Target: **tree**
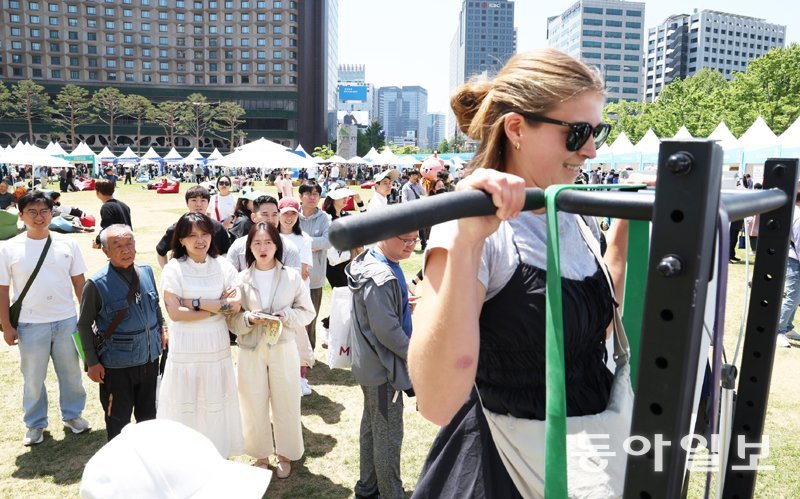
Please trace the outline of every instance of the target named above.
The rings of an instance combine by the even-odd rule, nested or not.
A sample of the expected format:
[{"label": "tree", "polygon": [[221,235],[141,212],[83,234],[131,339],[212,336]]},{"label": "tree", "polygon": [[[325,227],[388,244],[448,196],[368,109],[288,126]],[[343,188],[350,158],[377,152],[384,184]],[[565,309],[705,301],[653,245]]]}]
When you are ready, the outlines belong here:
[{"label": "tree", "polygon": [[450,145],[446,138],[441,141],[438,147],[438,152],[443,154],[451,152],[450,151]]},{"label": "tree", "polygon": [[125,114],[125,97],[116,87],[105,87],[93,94],[92,99],[92,103],[96,111],[97,117],[104,123],[109,124],[109,144],[112,148],[115,144],[114,125],[116,119]]},{"label": "tree", "polygon": [[163,128],[168,141],[168,147],[174,147],[175,143],[175,138],[176,132],[182,127],[182,117],[180,112],[182,108],[181,103],[173,101],[165,101],[155,106],[151,107],[148,113],[148,121],[157,124]]},{"label": "tree", "polygon": [[0,81],[0,118],[2,118],[13,113],[11,103],[11,94],[5,85]]},{"label": "tree", "polygon": [[320,157],[324,159],[328,159],[334,155],[334,151],[327,145],[319,146],[314,148],[312,155],[315,157]]},{"label": "tree", "polygon": [[130,94],[124,98],[123,105],[125,114],[135,119],[137,123],[136,142],[136,153],[140,155],[141,141],[141,128],[142,124],[147,118],[148,114],[153,106],[149,99],[140,95]]},{"label": "tree", "polygon": [[30,143],[34,143],[34,137],[32,127],[32,123],[34,119],[40,119],[45,120],[49,119],[51,112],[49,105],[49,96],[46,94],[43,86],[37,84],[31,80],[23,80],[15,84],[12,90],[10,106],[16,116],[27,121],[28,129],[28,139]]},{"label": "tree", "polygon": [[364,155],[368,153],[371,146],[369,143],[365,134],[360,128],[357,132],[357,142],[356,153],[359,157],[363,157]]},{"label": "tree", "polygon": [[403,145],[405,146],[399,146],[392,143],[389,147],[393,152],[394,154],[398,155],[402,155],[417,154],[420,152],[420,148],[417,146]]},{"label": "tree", "polygon": [[86,124],[91,123],[95,117],[92,112],[92,105],[89,95],[89,91],[82,87],[72,84],[66,84],[56,96],[54,102],[53,117],[53,121],[61,127],[69,132],[71,148],[70,150],[74,150],[76,146],[76,127]]},{"label": "tree", "polygon": [[233,151],[235,147],[236,133],[238,126],[246,121],[239,119],[247,112],[237,103],[229,101],[225,101],[218,105],[214,118],[214,131],[229,133],[229,151]]},{"label": "tree", "polygon": [[369,151],[369,148],[374,148],[378,150],[385,145],[385,133],[379,121],[375,120],[365,129],[364,134],[368,145],[367,152]]},{"label": "tree", "polygon": [[186,132],[194,136],[196,148],[200,149],[200,140],[214,125],[215,109],[205,96],[199,93],[194,93],[189,95],[184,103],[182,113]]}]

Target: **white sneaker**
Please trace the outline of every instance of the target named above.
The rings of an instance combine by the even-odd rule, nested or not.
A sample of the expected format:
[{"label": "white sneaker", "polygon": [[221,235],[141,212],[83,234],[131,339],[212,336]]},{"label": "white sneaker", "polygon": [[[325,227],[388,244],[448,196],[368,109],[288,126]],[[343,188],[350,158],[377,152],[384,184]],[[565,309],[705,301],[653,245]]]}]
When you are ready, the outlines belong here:
[{"label": "white sneaker", "polygon": [[313,392],[309,385],[308,380],[305,378],[301,378],[301,392],[303,396],[311,395]]},{"label": "white sneaker", "polygon": [[26,433],[25,437],[24,437],[22,442],[24,446],[30,446],[38,444],[43,441],[43,432],[44,428],[29,428]]},{"label": "white sneaker", "polygon": [[785,348],[789,348],[792,346],[791,345],[787,339],[785,334],[777,334],[776,339],[776,346],[778,347]]},{"label": "white sneaker", "polygon": [[79,416],[75,418],[70,420],[64,420],[63,424],[68,428],[75,434],[79,434],[91,429],[91,424],[86,420]]}]

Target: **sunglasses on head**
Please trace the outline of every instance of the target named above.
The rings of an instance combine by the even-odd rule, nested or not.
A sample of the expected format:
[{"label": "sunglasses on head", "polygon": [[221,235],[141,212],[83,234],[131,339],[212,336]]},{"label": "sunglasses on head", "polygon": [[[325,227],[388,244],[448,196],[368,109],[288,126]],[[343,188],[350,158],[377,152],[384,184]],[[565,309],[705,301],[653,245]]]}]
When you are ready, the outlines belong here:
[{"label": "sunglasses on head", "polygon": [[569,131],[566,141],[566,147],[568,151],[573,152],[580,150],[590,137],[593,136],[594,145],[597,150],[606,140],[611,130],[611,124],[605,123],[601,123],[595,126],[585,122],[577,122],[573,123],[557,120],[536,114],[516,111],[527,120],[534,122],[538,122],[551,124],[568,127]]}]

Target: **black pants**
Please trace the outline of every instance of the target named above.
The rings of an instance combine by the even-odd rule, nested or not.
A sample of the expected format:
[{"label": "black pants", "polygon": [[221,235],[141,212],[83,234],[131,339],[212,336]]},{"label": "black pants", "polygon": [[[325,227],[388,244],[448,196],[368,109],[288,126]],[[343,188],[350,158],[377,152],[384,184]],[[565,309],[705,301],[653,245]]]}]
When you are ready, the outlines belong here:
[{"label": "black pants", "polygon": [[138,422],[154,419],[156,415],[156,388],[159,365],[158,360],[146,364],[125,368],[106,368],[104,382],[99,385],[101,403],[104,411],[108,439],[109,441],[119,434],[124,426],[130,422],[132,412]]}]

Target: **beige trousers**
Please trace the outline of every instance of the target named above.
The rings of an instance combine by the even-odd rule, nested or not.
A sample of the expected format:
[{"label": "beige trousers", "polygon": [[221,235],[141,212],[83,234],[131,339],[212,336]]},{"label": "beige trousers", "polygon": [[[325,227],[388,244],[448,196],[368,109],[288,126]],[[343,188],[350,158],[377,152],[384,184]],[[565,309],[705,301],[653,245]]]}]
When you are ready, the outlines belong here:
[{"label": "beige trousers", "polygon": [[242,419],[242,426],[246,454],[258,459],[268,458],[275,452],[293,461],[302,457],[304,450],[301,421],[300,359],[295,341],[282,342],[271,346],[262,338],[255,350],[240,348],[238,359],[238,388]]}]

